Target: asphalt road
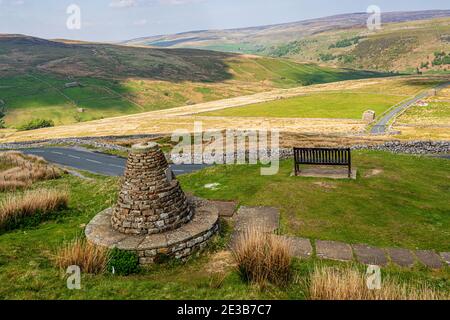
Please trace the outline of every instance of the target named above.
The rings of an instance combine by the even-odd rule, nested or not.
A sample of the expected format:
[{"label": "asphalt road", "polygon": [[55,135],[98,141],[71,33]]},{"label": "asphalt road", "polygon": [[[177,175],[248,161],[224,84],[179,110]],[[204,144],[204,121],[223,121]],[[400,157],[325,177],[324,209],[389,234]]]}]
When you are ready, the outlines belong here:
[{"label": "asphalt road", "polygon": [[[386,132],[389,122],[400,113],[414,104],[420,100],[428,96],[428,90],[427,92],[423,92],[415,97],[401,104],[396,108],[392,110],[388,113],[381,119],[378,122],[371,130],[371,134],[382,134]],[[439,90],[446,87],[450,85],[450,83],[446,83],[438,86],[433,89]]]},{"label": "asphalt road", "polygon": [[[64,166],[97,174],[112,176],[119,176],[123,175],[126,163],[126,159],[116,156],[79,149],[52,147],[50,148],[39,148],[21,149],[20,151],[26,154],[33,154],[44,158],[49,162]],[[206,165],[170,165],[175,175],[179,175],[198,171],[208,166]]]}]

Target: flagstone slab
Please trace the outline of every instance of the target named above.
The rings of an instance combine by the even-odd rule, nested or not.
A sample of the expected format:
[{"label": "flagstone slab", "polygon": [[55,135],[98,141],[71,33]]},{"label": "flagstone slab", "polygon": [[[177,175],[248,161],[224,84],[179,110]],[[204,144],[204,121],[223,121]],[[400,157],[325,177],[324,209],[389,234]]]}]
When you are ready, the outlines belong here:
[{"label": "flagstone slab", "polygon": [[440,254],[443,261],[448,265],[450,265],[450,252],[444,252]]},{"label": "flagstone slab", "polygon": [[443,264],[439,255],[434,252],[430,250],[419,250],[415,252],[415,253],[420,262],[427,266],[428,267],[433,269],[437,269],[442,268]]},{"label": "flagstone slab", "polygon": [[233,217],[236,212],[238,202],[234,201],[211,201],[217,208],[219,211],[219,216],[222,217],[229,218]]},{"label": "flagstone slab", "polygon": [[368,265],[377,265],[382,266],[387,265],[388,261],[386,257],[384,250],[377,248],[361,244],[357,244],[352,246],[354,250],[357,260],[362,263]]},{"label": "flagstone slab", "polygon": [[280,217],[280,213],[279,209],[270,207],[250,207],[242,206],[238,211],[235,216],[235,232],[238,233],[246,230],[251,227],[261,228],[265,232],[269,233],[273,233],[279,229]]},{"label": "flagstone slab", "polygon": [[[303,167],[297,177],[325,178],[332,179],[349,179],[348,172],[348,168],[335,168],[325,167],[327,168],[321,167]],[[350,179],[357,180],[357,168],[352,168],[351,177]],[[293,172],[291,176],[295,176],[295,172]]]},{"label": "flagstone slab", "polygon": [[300,238],[296,237],[280,236],[284,239],[289,243],[291,250],[292,256],[297,258],[304,259],[310,258],[313,254],[313,249],[311,243],[309,239]]},{"label": "flagstone slab", "polygon": [[392,262],[402,267],[411,267],[415,264],[415,259],[413,254],[410,250],[397,248],[389,248],[387,250]]},{"label": "flagstone slab", "polygon": [[350,245],[345,243],[333,241],[325,241],[318,240],[316,243],[316,252],[318,257],[324,259],[336,260],[341,261],[349,261],[353,260],[353,254],[352,249]]}]

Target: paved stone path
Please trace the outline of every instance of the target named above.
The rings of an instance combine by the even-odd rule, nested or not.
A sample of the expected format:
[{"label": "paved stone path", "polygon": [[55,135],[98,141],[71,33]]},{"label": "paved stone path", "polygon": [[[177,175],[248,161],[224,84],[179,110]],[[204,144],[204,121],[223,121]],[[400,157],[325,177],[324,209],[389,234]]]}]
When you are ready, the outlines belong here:
[{"label": "paved stone path", "polygon": [[291,246],[293,256],[300,258],[309,258],[313,256],[313,248],[309,239],[294,237],[280,236],[283,238],[288,241]]},{"label": "paved stone path", "polygon": [[[303,238],[279,235],[290,243],[292,250],[292,255],[297,258],[304,259],[315,257],[322,259],[342,261],[355,261],[369,265],[374,265],[385,266],[391,263],[403,267],[412,267],[418,262],[432,269],[440,269],[446,265],[450,265],[450,252],[444,252],[439,254],[430,250],[418,250],[414,251],[400,248],[379,248],[370,246],[363,244],[351,244],[335,241],[327,241],[319,240],[315,241]],[[271,233],[278,231],[279,225],[280,214],[278,209],[266,207],[240,207],[233,219],[235,223],[235,228],[233,239],[235,239],[237,234],[241,232],[251,225],[262,227],[266,232]],[[235,203],[222,204],[226,209],[228,213],[223,215],[229,217],[229,213],[233,205],[233,212],[235,208]]]},{"label": "paved stone path", "polygon": [[277,208],[263,207],[247,207],[243,206],[239,208],[239,209],[235,217],[235,232],[241,232],[245,230],[251,226],[255,226],[261,228],[265,231],[263,232],[272,233],[276,232],[279,228],[280,213]]},{"label": "paved stone path", "polygon": [[413,254],[410,250],[404,249],[394,248],[390,248],[386,250],[388,254],[391,258],[392,262],[400,266],[405,267],[411,267],[415,264],[415,259]]},{"label": "paved stone path", "polygon": [[382,249],[372,247],[365,245],[353,245],[353,249],[355,253],[356,257],[357,260],[362,263],[369,265],[378,265],[383,266],[388,264],[388,259],[387,259],[385,251]]},{"label": "paved stone path", "polygon": [[239,204],[235,201],[210,201],[218,208],[220,217],[229,218],[233,217],[236,212],[238,205]]},{"label": "paved stone path", "polygon": [[332,241],[325,241],[318,240],[316,243],[316,256],[322,259],[327,259],[343,261],[348,261],[353,259],[353,255],[352,250],[350,245],[344,243]]}]

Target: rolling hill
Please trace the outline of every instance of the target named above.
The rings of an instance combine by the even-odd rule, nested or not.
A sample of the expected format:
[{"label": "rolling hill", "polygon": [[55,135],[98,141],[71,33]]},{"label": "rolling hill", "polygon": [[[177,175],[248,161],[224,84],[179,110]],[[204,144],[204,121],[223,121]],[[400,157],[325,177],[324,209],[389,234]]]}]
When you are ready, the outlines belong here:
[{"label": "rolling hill", "polygon": [[334,66],[347,67],[351,66],[363,69],[409,72],[424,71],[446,71],[448,66],[434,64],[436,57],[434,52],[443,52],[450,55],[450,10],[436,10],[432,11],[404,12],[392,12],[382,13],[383,30],[371,33],[365,25],[369,15],[365,13],[354,13],[290,23],[241,29],[200,31],[135,39],[125,42],[130,45],[144,45],[156,47],[185,48],[196,48],[229,52],[235,52],[277,57],[288,57],[298,61],[321,63]]},{"label": "rolling hill", "polygon": [[172,49],[135,47],[107,44],[58,40],[53,41],[20,35],[0,35],[0,107],[6,115],[4,119],[8,127],[18,127],[36,118],[53,120],[56,125],[87,121],[110,117],[163,109],[256,93],[277,88],[285,88],[344,80],[377,77],[386,75],[381,73],[324,67],[313,64],[297,63],[287,59],[254,56],[193,49]]}]

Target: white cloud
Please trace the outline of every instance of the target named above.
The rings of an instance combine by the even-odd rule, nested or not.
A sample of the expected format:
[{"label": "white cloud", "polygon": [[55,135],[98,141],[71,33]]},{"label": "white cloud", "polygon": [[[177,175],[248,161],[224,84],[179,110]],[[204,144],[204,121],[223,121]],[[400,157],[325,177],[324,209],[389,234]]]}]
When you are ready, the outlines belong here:
[{"label": "white cloud", "polygon": [[137,5],[137,0],[114,0],[108,5],[111,7],[118,8],[122,8],[133,7]]}]

